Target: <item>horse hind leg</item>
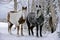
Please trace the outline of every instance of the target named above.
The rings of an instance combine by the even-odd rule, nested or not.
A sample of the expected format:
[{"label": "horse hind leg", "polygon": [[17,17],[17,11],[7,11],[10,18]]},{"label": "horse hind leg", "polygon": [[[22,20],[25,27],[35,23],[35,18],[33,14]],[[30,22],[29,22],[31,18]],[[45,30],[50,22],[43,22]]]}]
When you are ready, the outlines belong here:
[{"label": "horse hind leg", "polygon": [[31,35],[30,32],[30,27],[28,27],[28,31],[29,37]]},{"label": "horse hind leg", "polygon": [[13,25],[10,21],[8,24],[8,31],[11,35],[11,29]]},{"label": "horse hind leg", "polygon": [[31,26],[31,29],[30,27],[32,35],[34,36],[34,34],[33,30],[34,26]]},{"label": "horse hind leg", "polygon": [[36,24],[36,35],[38,38],[38,24]]}]

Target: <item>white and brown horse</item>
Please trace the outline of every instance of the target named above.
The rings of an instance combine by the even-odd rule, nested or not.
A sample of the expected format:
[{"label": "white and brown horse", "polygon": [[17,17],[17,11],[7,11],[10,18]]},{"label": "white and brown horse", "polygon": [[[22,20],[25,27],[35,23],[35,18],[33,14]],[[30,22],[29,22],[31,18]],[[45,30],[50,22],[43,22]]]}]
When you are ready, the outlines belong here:
[{"label": "white and brown horse", "polygon": [[11,33],[11,29],[14,24],[15,24],[15,25],[17,29],[17,35],[19,35],[19,25],[21,25],[21,35],[23,35],[23,24],[25,21],[25,17],[24,10],[25,12],[27,7],[23,8],[25,7],[22,7],[23,10],[19,12],[12,11],[8,12],[8,18],[7,16],[8,26],[8,32]]}]

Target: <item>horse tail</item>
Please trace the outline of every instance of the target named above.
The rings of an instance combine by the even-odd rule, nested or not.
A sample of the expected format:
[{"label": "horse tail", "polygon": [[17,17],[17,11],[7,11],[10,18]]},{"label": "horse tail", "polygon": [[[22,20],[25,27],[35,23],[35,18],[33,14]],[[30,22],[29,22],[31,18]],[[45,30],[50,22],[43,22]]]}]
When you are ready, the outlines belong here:
[{"label": "horse tail", "polygon": [[10,18],[10,13],[8,12],[7,18],[7,22],[9,22]]}]

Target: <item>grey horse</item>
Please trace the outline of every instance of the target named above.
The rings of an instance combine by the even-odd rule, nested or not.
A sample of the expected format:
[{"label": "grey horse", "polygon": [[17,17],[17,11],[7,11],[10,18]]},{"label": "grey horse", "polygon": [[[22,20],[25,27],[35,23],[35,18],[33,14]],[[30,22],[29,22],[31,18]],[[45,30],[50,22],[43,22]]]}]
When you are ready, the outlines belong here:
[{"label": "grey horse", "polygon": [[[42,38],[42,28],[44,20],[44,17],[42,13],[38,18],[35,17],[35,13],[34,12],[30,12],[27,17],[26,20],[26,21],[28,28],[29,36],[30,34],[30,30],[33,36],[34,35],[33,30],[34,27],[36,27],[36,35],[38,38],[38,29],[39,27],[37,26],[40,26],[40,35]],[[39,11],[40,10],[37,10],[37,15]]]}]

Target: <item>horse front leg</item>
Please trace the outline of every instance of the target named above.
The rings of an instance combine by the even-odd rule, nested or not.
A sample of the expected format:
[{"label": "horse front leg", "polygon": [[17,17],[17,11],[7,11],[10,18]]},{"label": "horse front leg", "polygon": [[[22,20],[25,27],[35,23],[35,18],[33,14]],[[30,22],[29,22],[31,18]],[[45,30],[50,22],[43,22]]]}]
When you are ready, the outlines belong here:
[{"label": "horse front leg", "polygon": [[40,35],[42,38],[42,29],[43,25],[44,24],[40,25]]},{"label": "horse front leg", "polygon": [[8,24],[8,31],[11,35],[11,29],[13,25],[10,21]]},{"label": "horse front leg", "polygon": [[17,34],[19,37],[19,26],[17,26]]},{"label": "horse front leg", "polygon": [[28,31],[29,37],[31,35],[30,32],[30,27],[28,27]]},{"label": "horse front leg", "polygon": [[36,35],[38,38],[38,24],[36,24]]},{"label": "horse front leg", "polygon": [[23,24],[21,24],[21,34],[23,37]]},{"label": "horse front leg", "polygon": [[30,36],[30,24],[28,20],[26,20],[26,21],[28,28],[28,33]]}]

